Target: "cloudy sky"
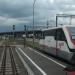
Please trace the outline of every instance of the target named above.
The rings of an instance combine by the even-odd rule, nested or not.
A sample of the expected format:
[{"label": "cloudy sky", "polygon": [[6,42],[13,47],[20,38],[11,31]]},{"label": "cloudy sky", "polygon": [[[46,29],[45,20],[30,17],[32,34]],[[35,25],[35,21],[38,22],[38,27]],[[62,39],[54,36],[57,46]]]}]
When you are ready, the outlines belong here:
[{"label": "cloudy sky", "polygon": [[[32,27],[33,22],[32,24],[33,19],[32,21],[33,17],[33,13],[32,15],[33,9],[32,10],[33,6],[33,1],[35,0],[0,0],[0,26],[0,30],[3,30],[1,27],[6,28],[6,26],[9,27],[7,26],[11,27],[13,24],[19,27],[19,29],[24,27],[21,26],[26,25],[31,25]],[[49,20],[50,24],[51,23],[55,22],[55,15],[57,14],[61,14],[66,13],[67,15],[67,13],[71,14],[75,14],[75,0],[36,0],[35,7],[35,25],[46,25],[47,20]],[[9,31],[9,28],[8,29]]]}]

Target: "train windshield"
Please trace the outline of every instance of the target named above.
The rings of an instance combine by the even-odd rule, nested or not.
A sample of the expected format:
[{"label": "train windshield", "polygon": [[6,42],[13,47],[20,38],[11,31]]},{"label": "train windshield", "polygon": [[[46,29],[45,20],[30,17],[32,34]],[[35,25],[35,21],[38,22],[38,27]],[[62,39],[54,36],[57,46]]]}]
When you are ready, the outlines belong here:
[{"label": "train windshield", "polygon": [[70,34],[73,40],[74,38],[75,40],[75,27],[70,27],[68,28],[70,33]]}]

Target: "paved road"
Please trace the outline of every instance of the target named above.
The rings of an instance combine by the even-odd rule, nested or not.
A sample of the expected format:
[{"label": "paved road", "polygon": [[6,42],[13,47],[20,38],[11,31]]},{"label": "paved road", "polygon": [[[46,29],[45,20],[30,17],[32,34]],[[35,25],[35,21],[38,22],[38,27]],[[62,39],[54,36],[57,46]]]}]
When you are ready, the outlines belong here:
[{"label": "paved road", "polygon": [[33,49],[28,47],[24,48],[22,46],[18,46],[18,48],[16,50],[19,55],[20,55],[21,59],[24,59],[22,60],[26,62],[24,63],[28,63],[27,64],[30,69],[29,71],[31,71],[31,74],[29,75],[34,75],[32,74],[37,75],[66,75],[66,71],[65,73],[64,68],[67,66],[65,64],[61,63],[60,63],[57,61],[53,59],[48,57],[41,53],[36,51],[37,50],[33,50]]}]

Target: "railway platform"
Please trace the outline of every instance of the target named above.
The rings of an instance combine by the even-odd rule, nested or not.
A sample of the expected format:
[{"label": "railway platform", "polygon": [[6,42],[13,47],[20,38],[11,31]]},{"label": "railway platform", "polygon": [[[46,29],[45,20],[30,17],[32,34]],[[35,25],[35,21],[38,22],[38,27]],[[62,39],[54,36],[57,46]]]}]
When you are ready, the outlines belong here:
[{"label": "railway platform", "polygon": [[55,60],[53,59],[55,58],[45,56],[45,55],[29,47],[23,48],[25,47],[19,47],[21,46],[17,47],[16,52],[17,50],[18,55],[20,55],[21,59],[23,59],[29,66],[33,74],[31,74],[31,75],[35,74],[33,75],[66,75],[66,71],[64,71],[64,69],[66,66],[66,64],[61,63],[63,62],[59,63],[59,61]]},{"label": "railway platform", "polygon": [[68,70],[66,69],[68,64],[57,59],[50,56],[48,56],[36,50],[29,47],[25,47],[25,48],[22,46],[17,46],[16,52],[17,50],[18,56],[19,54],[22,60],[23,58],[23,62],[24,60],[27,65],[28,65],[32,72],[30,73],[33,73],[29,75],[75,75],[75,71],[73,70]]}]

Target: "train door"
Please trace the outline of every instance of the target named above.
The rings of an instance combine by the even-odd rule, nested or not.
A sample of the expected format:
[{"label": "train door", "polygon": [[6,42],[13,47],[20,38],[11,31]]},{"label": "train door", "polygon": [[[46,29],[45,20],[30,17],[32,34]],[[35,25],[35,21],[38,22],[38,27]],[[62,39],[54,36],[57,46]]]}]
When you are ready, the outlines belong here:
[{"label": "train door", "polygon": [[42,32],[39,36],[39,40],[40,38],[39,43],[39,48],[42,50],[44,50],[45,46],[44,44],[45,42],[45,36],[43,30]]},{"label": "train door", "polygon": [[56,46],[56,42],[54,38],[55,36],[56,29],[50,29],[52,30],[48,30],[44,32],[45,34],[45,44],[44,42],[45,46],[45,51],[54,55],[56,55],[56,48],[55,48]]},{"label": "train door", "polygon": [[68,52],[68,48],[65,35],[63,29],[61,28],[57,30],[56,33],[56,55],[63,58],[67,59]]}]

